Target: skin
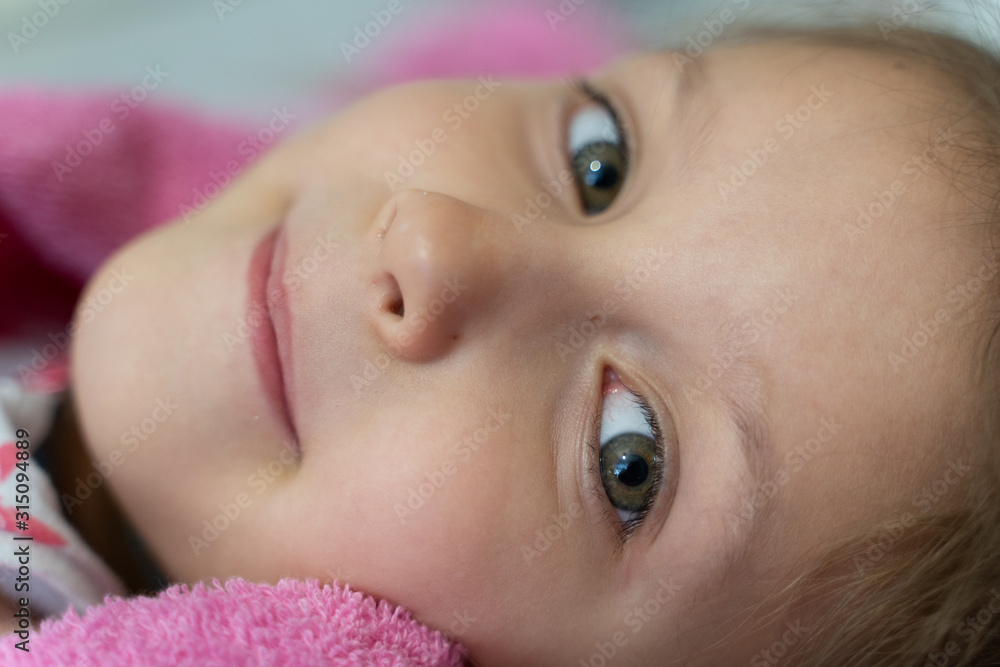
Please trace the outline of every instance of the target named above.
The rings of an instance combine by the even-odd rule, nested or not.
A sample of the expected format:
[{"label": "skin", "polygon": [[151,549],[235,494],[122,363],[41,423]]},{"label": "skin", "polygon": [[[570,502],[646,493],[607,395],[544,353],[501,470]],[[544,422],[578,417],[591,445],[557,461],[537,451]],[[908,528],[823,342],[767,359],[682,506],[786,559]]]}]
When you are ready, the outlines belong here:
[{"label": "skin", "polygon": [[[627,182],[610,208],[591,218],[568,187],[528,225],[512,221],[566,166],[564,128],[568,114],[587,101],[563,82],[520,84],[506,80],[394,191],[384,178],[479,82],[426,82],[379,93],[271,153],[191,222],[166,225],[125,246],[93,277],[85,301],[123,269],[135,277],[74,339],[72,373],[82,430],[95,461],[124,453],[107,483],[167,574],[179,581],[234,576],[272,582],[284,577],[335,579],[410,608],[419,620],[460,638],[479,664],[585,664],[611,645],[615,662],[749,661],[786,628],[777,625],[728,634],[777,583],[839,536],[908,505],[915,491],[947,470],[946,457],[923,437],[963,400],[959,311],[924,349],[896,369],[888,360],[974,268],[978,252],[939,222],[957,214],[947,186],[931,175],[900,176],[905,161],[927,148],[932,128],[919,102],[940,86],[928,73],[872,53],[778,42],[714,50],[700,59],[707,96],[683,117],[674,111],[682,69],[668,53],[624,59],[594,79],[617,103],[636,138]],[[599,484],[588,442],[607,367],[647,400],[661,422],[668,461],[662,491],[641,527],[626,542]],[[289,395],[302,456],[285,453],[288,439],[260,384],[248,340],[226,345],[248,308],[247,267],[257,241],[283,222],[290,267],[313,267],[289,293],[292,327]],[[748,415],[769,425],[763,447],[772,469],[757,480],[729,406],[739,395]],[[854,237],[846,229],[879,193],[900,177],[910,186],[888,214]],[[745,183],[723,197],[718,184],[770,138],[779,146]],[[134,452],[121,437],[151,415],[158,398],[178,406]],[[196,551],[190,541],[243,493],[250,501],[218,536]],[[774,124],[809,101],[812,85],[833,93],[787,138]],[[464,286],[433,322],[416,322],[452,280]],[[455,445],[490,423],[490,410],[507,416],[464,458]],[[744,500],[775,517],[748,537]],[[595,324],[575,347],[570,338],[593,314]],[[318,238],[337,246],[314,263]],[[414,510],[407,502],[422,483],[427,496]],[[745,341],[732,363],[724,362],[736,339]],[[818,439],[807,461],[800,452],[812,437]]]}]

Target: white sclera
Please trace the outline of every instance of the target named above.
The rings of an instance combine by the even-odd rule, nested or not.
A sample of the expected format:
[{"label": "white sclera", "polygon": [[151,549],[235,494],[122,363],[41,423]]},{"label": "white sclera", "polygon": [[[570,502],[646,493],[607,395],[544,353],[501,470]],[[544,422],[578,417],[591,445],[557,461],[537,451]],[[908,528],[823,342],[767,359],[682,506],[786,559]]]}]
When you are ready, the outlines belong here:
[{"label": "white sclera", "polygon": [[568,134],[569,152],[571,156],[575,156],[578,152],[591,143],[604,142],[617,144],[621,141],[612,117],[608,111],[600,106],[594,105],[583,108],[574,115],[570,124]]},{"label": "white sclera", "polygon": [[640,405],[630,392],[623,388],[617,388],[604,396],[600,438],[602,447],[615,437],[624,433],[636,433],[653,438],[652,430]]}]

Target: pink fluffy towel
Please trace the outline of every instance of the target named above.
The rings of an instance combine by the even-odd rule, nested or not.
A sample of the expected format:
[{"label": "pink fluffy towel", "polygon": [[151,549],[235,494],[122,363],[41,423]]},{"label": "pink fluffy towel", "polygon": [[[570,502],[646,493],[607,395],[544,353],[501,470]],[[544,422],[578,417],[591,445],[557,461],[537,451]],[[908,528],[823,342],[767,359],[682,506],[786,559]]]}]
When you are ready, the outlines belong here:
[{"label": "pink fluffy towel", "polygon": [[464,649],[441,634],[419,623],[404,609],[341,586],[321,586],[315,581],[282,580],[275,586],[231,578],[224,586],[217,581],[210,587],[175,585],[154,597],[123,599],[109,597],[103,605],[90,608],[82,618],[72,610],[58,620],[43,621],[40,629],[31,633],[28,653],[15,648],[16,634],[0,640],[0,665],[107,667],[143,665],[149,667],[183,665],[214,666],[257,665],[405,666],[458,667],[463,664]]}]

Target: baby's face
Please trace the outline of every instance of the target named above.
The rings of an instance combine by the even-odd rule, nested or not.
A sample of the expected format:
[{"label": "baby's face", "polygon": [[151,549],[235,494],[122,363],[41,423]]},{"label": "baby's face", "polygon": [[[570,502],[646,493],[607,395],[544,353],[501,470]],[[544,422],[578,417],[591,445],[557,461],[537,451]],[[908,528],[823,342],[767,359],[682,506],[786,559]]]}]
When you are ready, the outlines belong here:
[{"label": "baby's face", "polygon": [[[920,444],[959,394],[954,325],[961,312],[949,290],[964,282],[972,253],[934,225],[948,205],[930,160],[949,157],[950,143],[927,144],[929,128],[912,95],[927,85],[921,75],[875,55],[778,43],[714,51],[691,63],[661,53],[626,60],[592,79],[604,96],[591,99],[564,82],[522,84],[496,78],[406,86],[375,95],[272,153],[191,222],[179,221],[136,240],[111,259],[91,283],[91,294],[123,269],[135,277],[75,338],[73,372],[82,423],[95,460],[111,462],[110,486],[168,574],[183,581],[214,577],[335,579],[409,607],[420,620],[458,636],[482,664],[600,664],[603,657],[654,664],[713,644],[803,558],[863,520],[879,521],[945,468],[924,455]],[[951,317],[915,355],[903,347],[941,308]],[[771,643],[758,634],[731,643],[727,657],[749,660]]]}]

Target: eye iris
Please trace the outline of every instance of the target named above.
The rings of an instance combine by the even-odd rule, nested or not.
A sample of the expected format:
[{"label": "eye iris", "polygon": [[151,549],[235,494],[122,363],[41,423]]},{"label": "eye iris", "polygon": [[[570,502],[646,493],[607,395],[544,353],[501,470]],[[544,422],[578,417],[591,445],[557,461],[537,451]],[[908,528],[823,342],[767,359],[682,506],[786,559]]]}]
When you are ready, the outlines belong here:
[{"label": "eye iris", "polygon": [[599,213],[608,207],[614,200],[623,184],[624,156],[622,148],[614,143],[599,141],[585,145],[575,156],[573,162],[582,186],[580,192],[585,210],[590,214]]},{"label": "eye iris", "polygon": [[653,480],[651,472],[655,458],[655,441],[646,435],[635,433],[625,433],[614,437],[601,448],[600,463],[602,481],[611,504],[618,509],[629,512],[639,510],[651,488]]}]

